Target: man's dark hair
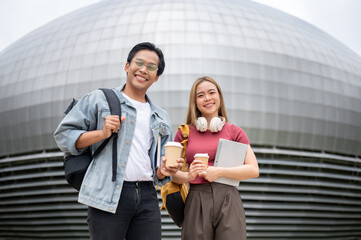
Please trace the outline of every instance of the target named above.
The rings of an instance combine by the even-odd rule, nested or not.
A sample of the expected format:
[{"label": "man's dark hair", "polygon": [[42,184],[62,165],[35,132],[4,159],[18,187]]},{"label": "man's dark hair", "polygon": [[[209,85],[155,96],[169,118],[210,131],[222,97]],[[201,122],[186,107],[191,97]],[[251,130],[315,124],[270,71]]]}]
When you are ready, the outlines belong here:
[{"label": "man's dark hair", "polygon": [[130,64],[133,58],[138,51],[143,50],[147,50],[155,52],[158,56],[159,60],[158,67],[157,76],[160,76],[163,72],[165,67],[165,63],[164,58],[162,51],[158,48],[152,43],[148,42],[142,42],[144,43],[140,43],[134,46],[129,53],[127,60],[128,63]]}]

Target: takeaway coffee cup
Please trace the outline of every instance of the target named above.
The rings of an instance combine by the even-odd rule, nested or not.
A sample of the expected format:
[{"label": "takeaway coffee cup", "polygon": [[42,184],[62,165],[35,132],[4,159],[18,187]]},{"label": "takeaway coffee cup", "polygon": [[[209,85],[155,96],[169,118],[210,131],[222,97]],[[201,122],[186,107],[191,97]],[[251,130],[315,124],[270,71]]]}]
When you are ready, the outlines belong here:
[{"label": "takeaway coffee cup", "polygon": [[209,157],[207,153],[198,153],[194,155],[194,159],[197,160],[201,160],[203,163],[204,164],[207,166],[208,166],[208,161]]},{"label": "takeaway coffee cup", "polygon": [[178,166],[177,165],[177,161],[181,156],[182,151],[183,149],[182,145],[178,142],[167,142],[165,146],[166,163],[166,167]]}]

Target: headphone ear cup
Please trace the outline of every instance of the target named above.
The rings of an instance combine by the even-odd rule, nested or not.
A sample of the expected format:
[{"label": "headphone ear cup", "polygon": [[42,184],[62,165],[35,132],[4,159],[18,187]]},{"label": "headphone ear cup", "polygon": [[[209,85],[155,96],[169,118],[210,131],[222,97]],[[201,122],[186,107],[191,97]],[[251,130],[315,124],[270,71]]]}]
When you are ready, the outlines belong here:
[{"label": "headphone ear cup", "polygon": [[216,117],[213,117],[210,123],[210,131],[212,132],[216,132],[220,131],[218,129],[219,122],[221,121],[220,118]]},{"label": "headphone ear cup", "polygon": [[196,122],[196,129],[201,132],[205,132],[206,131],[208,126],[207,125],[207,120],[203,117],[199,117]]},{"label": "headphone ear cup", "polygon": [[213,132],[219,132],[223,127],[225,123],[225,118],[221,117],[216,117],[212,118],[212,119],[210,123],[210,131]]}]

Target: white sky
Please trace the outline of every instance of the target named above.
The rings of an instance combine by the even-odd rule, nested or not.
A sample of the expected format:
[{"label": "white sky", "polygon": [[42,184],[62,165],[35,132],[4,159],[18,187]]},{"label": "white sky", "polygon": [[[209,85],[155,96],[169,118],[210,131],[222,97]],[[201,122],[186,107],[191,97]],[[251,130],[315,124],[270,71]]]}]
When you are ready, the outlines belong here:
[{"label": "white sky", "polygon": [[[283,11],[302,19],[316,26],[331,35],[361,56],[361,0],[252,0]],[[0,0],[0,51],[28,33],[52,20],[81,7],[92,4],[100,0]]]},{"label": "white sky", "polygon": [[254,2],[258,2],[283,11],[299,18],[317,27],[337,39],[360,56],[361,56],[361,0],[253,0]]}]

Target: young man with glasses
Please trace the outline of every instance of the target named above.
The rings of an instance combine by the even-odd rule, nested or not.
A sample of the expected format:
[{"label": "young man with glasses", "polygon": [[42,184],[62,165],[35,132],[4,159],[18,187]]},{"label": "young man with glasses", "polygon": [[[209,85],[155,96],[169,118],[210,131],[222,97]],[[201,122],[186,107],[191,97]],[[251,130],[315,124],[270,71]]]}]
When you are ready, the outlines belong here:
[{"label": "young man with glasses", "polygon": [[98,90],[84,96],[66,116],[60,124],[54,134],[57,143],[61,150],[73,155],[79,155],[86,147],[91,146],[93,153],[100,144],[114,132],[118,132],[118,156],[116,181],[112,181],[112,147],[109,143],[104,149],[92,162],[84,178],[79,194],[78,201],[88,206],[88,222],[91,239],[98,240],[108,240],[122,239],[132,240],[161,240],[161,220],[157,195],[154,185],[161,185],[169,181],[171,176],[175,174],[182,165],[182,158],[178,162],[178,167],[166,168],[163,159],[159,168],[156,167],[158,144],[161,144],[161,155],[164,155],[164,146],[166,142],[172,140],[172,130],[170,120],[167,112],[151,102],[146,94],[149,87],[156,82],[164,70],[165,64],[162,51],[153,44],[146,42],[135,45],[129,53],[125,67],[127,75],[126,85],[114,89],[121,103],[122,117],[111,115],[108,104],[102,91]]}]

